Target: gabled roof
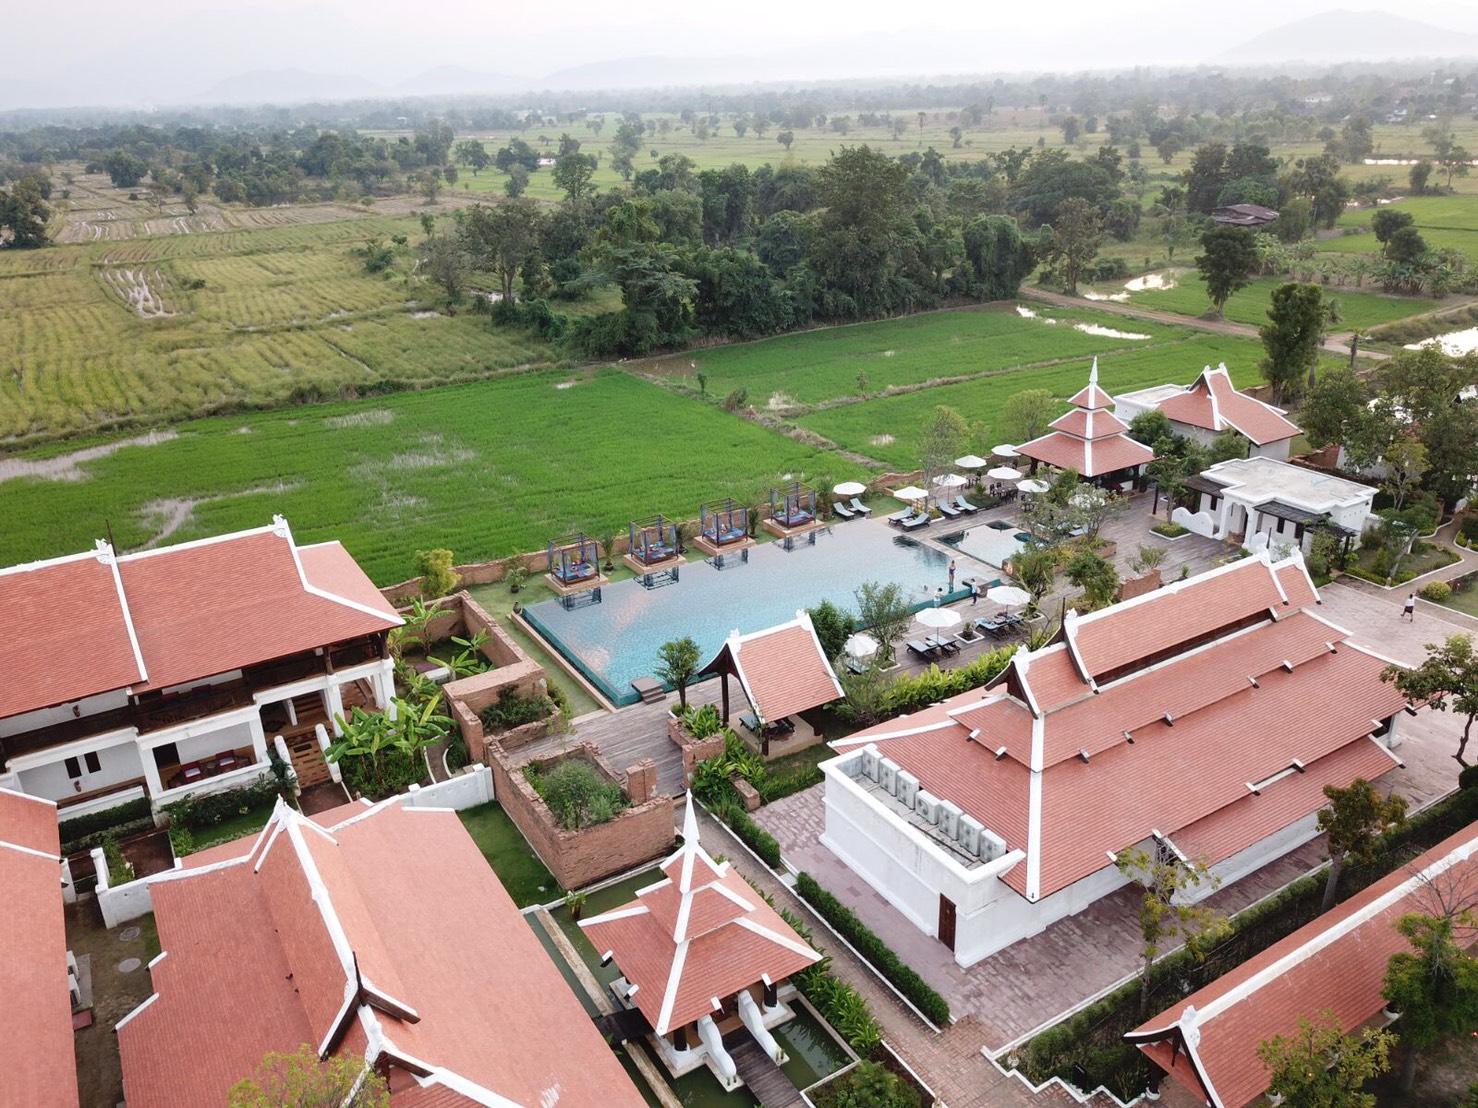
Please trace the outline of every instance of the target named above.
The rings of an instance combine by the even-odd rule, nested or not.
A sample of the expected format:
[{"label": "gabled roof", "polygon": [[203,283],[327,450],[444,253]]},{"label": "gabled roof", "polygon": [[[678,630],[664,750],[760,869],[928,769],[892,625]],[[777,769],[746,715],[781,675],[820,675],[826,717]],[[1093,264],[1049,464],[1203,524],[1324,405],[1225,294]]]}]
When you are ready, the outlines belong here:
[{"label": "gabled roof", "polygon": [[1379,675],[1386,663],[1348,642],[1348,634],[1307,609],[1318,596],[1296,556],[1275,565],[1266,552],[1083,617],[1069,613],[1061,640],[1035,652],[1019,651],[991,685],[833,742],[842,751],[869,743],[919,779],[921,786],[980,820],[1027,860],[1001,875],[1006,884],[1031,899],[1048,896],[1105,867],[1109,855],[1159,832],[1205,852],[1212,865],[1305,816],[1322,804],[1321,786],[1374,778],[1398,763],[1368,736],[1405,702]]},{"label": "gabled roof", "polygon": [[1327,1008],[1347,1031],[1376,1018],[1383,1008],[1382,983],[1390,955],[1411,947],[1394,926],[1401,916],[1415,912],[1434,914],[1457,890],[1478,888],[1478,824],[1471,825],[1142,1025],[1126,1036],[1172,1077],[1219,1108],[1241,1108],[1266,1090],[1270,1074],[1257,1055],[1258,1044],[1274,1036],[1295,1034],[1300,1017],[1313,1018]]},{"label": "gabled roof", "polygon": [[1053,421],[1047,433],[1017,447],[1019,454],[1061,469],[1073,468],[1086,477],[1093,477],[1149,462],[1155,457],[1150,448],[1128,437],[1127,426],[1108,409],[1113,401],[1097,383],[1097,361],[1095,357],[1090,374],[1089,384],[1072,398],[1073,409]]},{"label": "gabled roof", "polygon": [[1224,362],[1215,368],[1206,367],[1194,382],[1180,393],[1160,400],[1155,406],[1173,421],[1219,433],[1231,427],[1258,446],[1294,437],[1301,430],[1287,419],[1283,411],[1235,389]]},{"label": "gabled roof", "polygon": [[68,965],[61,878],[60,839],[55,803],[0,788],[0,935],[4,936],[5,1022],[0,1044],[0,1107],[27,1108],[37,1105],[76,1105],[79,1097],[75,1063],[71,1006],[67,986]]},{"label": "gabled roof", "polygon": [[701,847],[693,801],[690,793],[685,814],[682,846],[661,865],[666,879],[639,891],[635,901],[579,923],[592,945],[614,961],[633,988],[629,997],[658,1034],[666,1034],[713,1012],[717,1003],[741,990],[762,982],[777,983],[821,959],[727,862],[718,865]]},{"label": "gabled roof", "polygon": [[[270,526],[133,554],[116,555],[106,542],[87,554],[0,570],[0,607],[22,620],[28,631],[0,645],[0,718],[123,688],[136,693],[192,681],[383,630],[403,622],[337,541],[298,548],[285,520],[277,516]],[[66,664],[79,641],[87,643],[86,664]]]},{"label": "gabled roof", "polygon": [[[261,834],[240,854],[153,878],[151,889],[163,953],[150,970],[156,994],[117,1025],[126,1094],[131,1103],[169,1106],[224,1102],[227,1088],[254,1070],[265,1053],[310,1043],[323,1054],[366,1056],[390,1069],[396,1104],[642,1104],[636,1091],[453,812],[405,807],[398,797],[371,807],[358,807],[327,828],[281,804]],[[479,941],[469,948],[454,930],[463,923],[476,927]],[[518,1036],[488,1032],[517,1026]]]},{"label": "gabled roof", "polygon": [[747,634],[732,633],[711,661],[700,671],[700,675],[731,673],[738,677],[748,700],[760,719],[770,722],[828,703],[845,695],[820,643],[808,612],[801,610],[791,622]]}]

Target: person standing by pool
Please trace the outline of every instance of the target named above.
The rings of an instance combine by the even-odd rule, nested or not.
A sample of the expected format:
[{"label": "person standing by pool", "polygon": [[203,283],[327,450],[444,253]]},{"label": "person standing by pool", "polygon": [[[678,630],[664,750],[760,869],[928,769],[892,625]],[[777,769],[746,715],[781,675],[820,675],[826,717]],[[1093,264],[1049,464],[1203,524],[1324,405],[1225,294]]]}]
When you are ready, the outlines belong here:
[{"label": "person standing by pool", "polygon": [[951,559],[948,566],[948,591],[953,592],[955,587],[955,581],[957,569],[956,561]]},{"label": "person standing by pool", "polygon": [[979,596],[979,583],[978,579],[972,578],[968,583],[970,594],[970,602],[973,607],[977,604]]}]

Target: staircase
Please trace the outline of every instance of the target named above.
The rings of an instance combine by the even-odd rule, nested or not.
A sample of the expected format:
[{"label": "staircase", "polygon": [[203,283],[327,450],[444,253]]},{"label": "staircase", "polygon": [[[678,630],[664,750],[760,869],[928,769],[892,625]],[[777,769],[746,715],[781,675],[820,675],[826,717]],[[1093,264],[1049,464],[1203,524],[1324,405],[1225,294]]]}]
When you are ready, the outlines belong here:
[{"label": "staircase", "polygon": [[321,696],[316,693],[307,693],[291,699],[298,723],[282,733],[300,789],[304,790],[332,780],[315,729],[317,724],[330,726]]}]

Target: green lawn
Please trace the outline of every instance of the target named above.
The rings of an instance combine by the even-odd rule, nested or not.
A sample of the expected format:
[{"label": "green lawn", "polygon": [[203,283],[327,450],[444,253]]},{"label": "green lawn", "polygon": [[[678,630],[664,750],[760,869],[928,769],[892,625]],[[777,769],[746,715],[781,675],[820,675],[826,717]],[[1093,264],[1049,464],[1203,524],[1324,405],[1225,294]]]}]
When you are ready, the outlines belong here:
[{"label": "green lawn", "polygon": [[[1082,359],[1061,365],[1030,369],[892,397],[878,398],[819,411],[800,419],[801,425],[846,448],[904,469],[919,465],[918,435],[937,404],[954,405],[968,421],[983,421],[987,427],[985,447],[1009,439],[1009,430],[1000,426],[1001,406],[1017,391],[1046,387],[1063,403],[1086,383],[1089,367]],[[1111,394],[1168,382],[1188,383],[1206,366],[1226,362],[1235,383],[1242,386],[1260,383],[1258,363],[1262,356],[1261,344],[1252,340],[1204,334],[1184,341],[1100,359],[1100,382]]]},{"label": "green lawn", "polygon": [[270,817],[274,809],[275,801],[232,816],[217,824],[192,831],[193,845],[192,853],[214,845],[232,841],[259,832]]},{"label": "green lawn", "polygon": [[[1333,326],[1335,330],[1362,329],[1436,309],[1437,302],[1428,298],[1384,296],[1377,293],[1344,288],[1325,288],[1325,297],[1338,301],[1340,321]],[[1138,306],[1190,316],[1200,316],[1210,308],[1204,285],[1193,270],[1177,272],[1178,284],[1173,289],[1143,291],[1130,294],[1130,302]],[[1224,309],[1225,319],[1259,326],[1267,321],[1267,310],[1273,290],[1287,281],[1283,278],[1265,277],[1256,280],[1230,298]]]},{"label": "green lawn", "polygon": [[[1189,332],[1089,310],[1061,310],[1032,305],[1039,318],[1023,318],[1010,303],[970,309],[933,312],[905,318],[790,334],[756,342],[684,353],[652,363],[649,367],[697,388],[696,374],[704,373],[708,395],[721,398],[740,386],[748,391],[749,404],[762,408],[782,396],[806,405],[859,393],[859,375],[865,375],[867,391],[1006,369],[1016,365],[1067,358],[1081,359],[1185,338]],[[1080,323],[1152,337],[1147,341],[1089,334],[1074,329]]]},{"label": "green lawn", "polygon": [[458,812],[463,823],[514,902],[520,907],[549,902],[560,898],[562,891],[551,874],[532,850],[516,826],[495,801]]},{"label": "green lawn", "polygon": [[[1389,205],[1392,210],[1409,211],[1428,246],[1435,248],[1451,248],[1463,251],[1472,259],[1478,260],[1478,195],[1466,194],[1406,198]],[[1379,244],[1371,233],[1331,239],[1320,243],[1320,249],[1344,252],[1373,252],[1379,250]],[[1349,210],[1338,219],[1338,227],[1368,229],[1376,208]]]},{"label": "green lawn", "polygon": [[124,550],[158,536],[165,502],[195,501],[186,521],[169,539],[179,541],[267,523],[274,512],[285,514],[304,543],[339,537],[377,583],[410,577],[415,550],[448,546],[462,562],[539,549],[551,539],[574,530],[624,529],[629,520],[659,513],[690,518],[702,501],[767,485],[784,474],[813,474],[844,480],[859,468],[710,406],[611,369],[574,376],[537,373],[455,387],[183,424],[173,441],[127,448],[86,464],[87,479],[68,482],[27,477],[0,482],[10,524],[0,535],[0,565],[87,549],[110,528]]}]

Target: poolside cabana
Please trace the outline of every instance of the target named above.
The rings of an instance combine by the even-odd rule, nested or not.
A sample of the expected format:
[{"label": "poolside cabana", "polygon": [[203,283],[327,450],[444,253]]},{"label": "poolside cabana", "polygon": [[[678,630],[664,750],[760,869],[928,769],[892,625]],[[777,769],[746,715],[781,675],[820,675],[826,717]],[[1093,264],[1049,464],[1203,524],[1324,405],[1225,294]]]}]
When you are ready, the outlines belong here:
[{"label": "poolside cabana", "polygon": [[800,610],[793,621],[746,635],[735,631],[697,676],[721,677],[721,714],[727,723],[731,714],[729,678],[737,679],[751,710],[740,717],[738,732],[766,758],[788,754],[823,740],[798,714],[842,698],[845,694],[818,639],[808,611]]},{"label": "poolside cabana", "polygon": [[647,520],[630,522],[628,530],[628,550],[623,560],[632,569],[640,575],[673,567],[682,563],[683,558],[678,548],[679,539],[677,525],[662,515],[658,515]]},{"label": "poolside cabana", "polygon": [[606,963],[614,962],[622,975],[609,987],[626,1009],[640,1012],[651,1030],[648,1040],[674,1077],[707,1066],[728,1092],[744,1084],[730,1050],[750,1037],[777,1066],[789,1059],[770,1031],[795,1016],[787,1000],[796,992],[787,979],[821,958],[727,862],[717,863],[702,847],[691,793],[684,816],[682,846],[662,863],[663,878],[637,892],[636,899],[611,911],[580,921],[580,927]]},{"label": "poolside cabana", "polygon": [[546,579],[558,594],[565,595],[602,585],[607,580],[600,571],[600,550],[597,542],[582,532],[562,541],[551,540],[547,548],[547,566]]},{"label": "poolside cabana", "polygon": [[722,501],[703,504],[700,508],[700,523],[698,535],[694,537],[693,544],[710,556],[715,556],[739,550],[755,544],[750,532],[750,509],[731,498],[727,498]]},{"label": "poolside cabana", "polygon": [[819,526],[817,515],[817,495],[815,489],[797,482],[792,482],[788,485],[771,489],[769,515],[764,522],[765,528],[778,536],[783,537]]}]

